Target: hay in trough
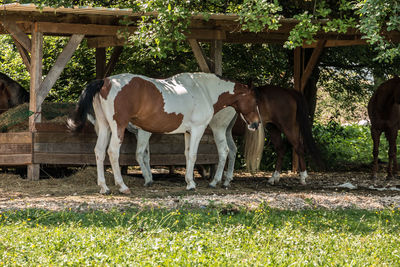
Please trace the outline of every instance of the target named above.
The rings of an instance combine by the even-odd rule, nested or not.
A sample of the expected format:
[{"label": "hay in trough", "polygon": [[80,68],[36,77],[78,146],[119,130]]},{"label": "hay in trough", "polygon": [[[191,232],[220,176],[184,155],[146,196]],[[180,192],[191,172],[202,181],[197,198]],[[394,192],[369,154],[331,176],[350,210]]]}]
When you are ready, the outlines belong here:
[{"label": "hay in trough", "polygon": [[[29,128],[28,124],[30,116],[35,116],[29,109],[29,103],[24,103],[13,108],[1,114],[0,115],[0,132],[14,132],[27,131]],[[50,103],[46,102],[42,104],[42,122],[50,122],[63,123],[67,120],[68,116],[72,113],[75,107],[75,103]]]}]

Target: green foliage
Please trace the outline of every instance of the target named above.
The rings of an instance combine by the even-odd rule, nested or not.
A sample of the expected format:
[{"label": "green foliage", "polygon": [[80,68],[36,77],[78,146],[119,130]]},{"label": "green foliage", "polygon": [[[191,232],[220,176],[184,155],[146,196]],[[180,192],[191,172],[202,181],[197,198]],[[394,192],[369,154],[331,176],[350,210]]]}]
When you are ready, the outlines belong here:
[{"label": "green foliage", "polygon": [[400,55],[400,45],[391,43],[391,41],[386,39],[384,32],[395,30],[400,31],[400,3],[396,0],[366,0],[362,1],[360,0],[356,5],[356,9],[355,13],[359,16],[359,20],[358,29],[364,34],[363,38],[365,38],[369,44],[374,45],[375,50],[379,52],[377,58],[380,61],[389,62]]},{"label": "green foliage", "polygon": [[138,1],[138,7],[141,7],[141,11],[146,12],[158,12],[157,16],[142,16],[142,19],[139,23],[137,32],[129,38],[135,43],[136,46],[140,47],[145,54],[151,56],[157,56],[161,58],[165,58],[169,52],[174,51],[178,52],[187,50],[187,47],[183,45],[186,41],[185,33],[190,23],[190,19],[191,11],[185,6],[180,5],[183,1],[175,0],[164,1],[158,0],[154,0],[150,1]]},{"label": "green foliage", "polygon": [[399,264],[398,251],[400,224],[400,210],[396,208],[379,211],[353,210],[317,210],[313,209],[298,211],[278,210],[270,208],[264,204],[252,211],[230,207],[217,206],[212,203],[201,209],[180,208],[174,211],[160,209],[115,211],[108,212],[94,211],[83,213],[71,211],[55,212],[32,209],[0,212],[0,265],[132,265],[167,266],[186,265],[189,261],[192,265],[221,266],[250,265],[254,266],[319,265],[387,265],[394,266]]},{"label": "green foliage", "polygon": [[272,30],[276,30],[282,25],[278,22],[281,16],[276,13],[282,11],[282,8],[279,4],[278,0],[271,1],[265,0],[244,0],[243,4],[241,5],[238,13],[239,17],[239,20],[242,25],[242,30],[248,30],[252,32],[260,32],[266,28]]}]

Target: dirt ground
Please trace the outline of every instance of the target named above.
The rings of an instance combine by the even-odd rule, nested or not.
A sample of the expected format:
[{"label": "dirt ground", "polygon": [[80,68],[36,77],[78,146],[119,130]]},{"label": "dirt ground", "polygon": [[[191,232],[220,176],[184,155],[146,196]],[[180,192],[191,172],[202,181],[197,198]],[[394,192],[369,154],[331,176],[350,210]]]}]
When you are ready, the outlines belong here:
[{"label": "dirt ground", "polygon": [[[128,170],[128,174],[124,176],[124,181],[132,191],[132,195],[121,195],[113,184],[113,176],[109,169],[106,174],[107,183],[113,193],[109,195],[101,195],[96,184],[96,171],[95,167],[78,168],[71,174],[62,178],[47,177],[38,181],[29,181],[12,172],[0,172],[0,210],[14,209],[37,208],[51,210],[65,210],[86,211],[92,209],[98,209],[103,210],[154,207],[173,209],[183,206],[198,207],[202,208],[212,205],[220,205],[256,209],[261,203],[265,203],[272,207],[282,209],[327,208],[327,209],[348,208],[374,209],[393,208],[400,208],[400,179],[384,181],[384,173],[380,174],[381,179],[372,181],[368,172],[319,173],[311,172],[306,186],[300,185],[297,173],[283,173],[279,185],[270,186],[266,180],[271,176],[272,172],[260,172],[254,175],[244,172],[236,172],[231,187],[227,188],[220,187],[213,189],[208,187],[209,180],[201,177],[196,173],[197,190],[193,191],[185,191],[184,169],[177,169],[175,174],[170,174],[166,168],[152,169],[155,182],[152,187],[143,187],[144,182],[139,169],[135,167]],[[346,188],[347,184],[356,188],[352,189]]]}]

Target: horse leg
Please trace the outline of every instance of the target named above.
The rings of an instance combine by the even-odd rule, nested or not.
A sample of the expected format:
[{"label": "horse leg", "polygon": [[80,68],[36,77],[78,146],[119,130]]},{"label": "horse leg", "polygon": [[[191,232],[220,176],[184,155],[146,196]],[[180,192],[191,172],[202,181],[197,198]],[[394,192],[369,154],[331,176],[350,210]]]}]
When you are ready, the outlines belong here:
[{"label": "horse leg", "polygon": [[373,162],[372,177],[373,179],[377,179],[378,165],[379,146],[380,142],[380,135],[382,134],[382,130],[378,129],[374,127],[371,127],[371,135],[373,142]]},{"label": "horse leg", "polygon": [[228,187],[233,179],[233,175],[235,162],[237,152],[237,148],[232,135],[232,129],[233,125],[232,123],[232,127],[228,128],[226,132],[226,138],[229,149],[228,158],[228,167],[226,172],[226,176],[224,184],[225,187]]},{"label": "horse leg", "polygon": [[99,123],[98,136],[96,144],[95,149],[94,149],[96,157],[97,175],[97,183],[99,187],[100,185],[100,193],[103,194],[108,194],[112,191],[107,187],[104,174],[104,163],[105,155],[108,143],[109,143],[110,135],[110,131],[107,125],[103,124],[104,123]]},{"label": "horse leg", "polygon": [[[185,180],[187,184],[186,190],[194,190],[196,186],[196,185],[193,179],[193,171],[195,162],[197,158],[197,152],[200,141],[206,127],[207,126],[202,126],[200,127],[196,127],[191,129],[190,135],[188,139],[187,134],[186,132],[185,135],[185,147],[186,165],[186,169]],[[187,141],[189,141],[189,145],[187,147]]]},{"label": "horse leg", "polygon": [[306,169],[306,166],[304,156],[304,147],[301,140],[300,133],[298,127],[292,127],[290,131],[285,132],[286,137],[287,136],[288,140],[292,145],[296,153],[298,154],[300,166],[300,182],[302,185],[306,185],[306,179],[308,176]]},{"label": "horse leg", "polygon": [[277,158],[275,168],[275,170],[271,178],[268,179],[268,183],[272,185],[276,184],[279,182],[280,178],[280,173],[282,168],[282,164],[284,155],[284,148],[280,130],[273,124],[267,124],[267,128],[270,134],[271,141],[274,146],[275,150],[277,154]]},{"label": "horse leg", "polygon": [[119,186],[119,191],[124,194],[130,194],[131,192],[129,188],[127,187],[123,181],[120,169],[119,162],[119,158],[120,148],[123,138],[118,136],[118,131],[116,130],[112,130],[111,138],[109,146],[107,151],[114,175],[115,185]]},{"label": "horse leg", "polygon": [[139,129],[138,131],[137,138],[136,159],[138,162],[142,171],[142,174],[144,178],[145,182],[144,186],[148,186],[152,185],[153,181],[149,162],[150,156],[148,155],[149,153],[149,140],[151,136],[151,132],[144,131]]},{"label": "horse leg", "polygon": [[223,172],[228,154],[229,153],[229,149],[226,138],[225,132],[226,128],[219,128],[213,127],[212,129],[219,156],[218,167],[217,165],[217,170],[213,179],[209,186],[215,188],[217,184],[221,181]]},{"label": "horse leg", "polygon": [[397,133],[397,129],[392,129],[389,131],[385,132],[385,134],[388,140],[389,144],[389,149],[388,154],[389,158],[388,171],[387,179],[391,179],[397,176],[397,163],[396,154],[397,150],[396,145]]}]

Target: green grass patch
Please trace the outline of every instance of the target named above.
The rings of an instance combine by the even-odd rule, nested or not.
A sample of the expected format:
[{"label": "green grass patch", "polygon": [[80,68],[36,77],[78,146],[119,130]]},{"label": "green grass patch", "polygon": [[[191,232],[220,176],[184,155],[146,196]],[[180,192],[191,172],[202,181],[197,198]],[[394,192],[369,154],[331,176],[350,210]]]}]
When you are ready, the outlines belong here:
[{"label": "green grass patch", "polygon": [[163,209],[114,211],[109,212],[95,211],[83,213],[70,211],[56,212],[32,209],[0,212],[0,265],[23,265],[27,266],[40,265],[125,265],[174,266],[178,265],[239,266],[247,265],[256,266],[285,266],[292,264],[299,266],[310,265],[347,266],[384,265],[393,266],[400,265],[400,212],[398,208],[379,211],[351,210],[311,210],[293,211],[272,209],[265,205],[254,211],[242,210],[230,207],[216,207],[211,205],[203,209],[195,209],[183,208],[172,211]]}]

